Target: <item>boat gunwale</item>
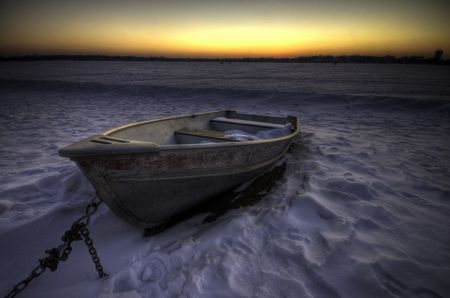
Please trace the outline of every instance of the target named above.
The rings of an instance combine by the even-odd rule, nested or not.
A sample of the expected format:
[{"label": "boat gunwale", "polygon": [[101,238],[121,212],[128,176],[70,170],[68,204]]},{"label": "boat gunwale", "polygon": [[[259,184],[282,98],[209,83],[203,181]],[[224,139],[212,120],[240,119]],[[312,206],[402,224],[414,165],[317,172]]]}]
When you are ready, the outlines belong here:
[{"label": "boat gunwale", "polygon": [[[107,156],[116,155],[131,155],[165,151],[191,150],[212,149],[240,146],[262,145],[265,144],[287,141],[294,138],[300,131],[300,123],[299,116],[293,116],[289,115],[283,118],[287,119],[291,117],[295,118],[296,123],[294,132],[284,136],[266,139],[253,140],[234,142],[227,142],[192,144],[170,144],[162,145],[147,141],[141,141],[114,137],[128,142],[124,143],[111,145],[103,145],[108,147],[104,147],[103,150],[97,151],[79,153],[71,155],[65,155],[73,160],[77,160],[86,158]],[[108,130],[97,136],[98,137],[111,137],[110,134],[134,126],[139,126],[151,123],[181,118],[186,118],[199,115],[204,115],[228,111],[235,112],[232,110],[217,110],[210,112],[198,113],[186,115],[156,119],[126,124],[119,127]],[[90,140],[92,138],[89,138],[84,141]],[[132,148],[134,144],[136,148]]]},{"label": "boat gunwale", "polygon": [[[197,148],[211,148],[241,145],[256,144],[261,144],[285,140],[293,137],[299,133],[300,129],[299,116],[293,116],[289,115],[283,118],[292,117],[296,119],[296,123],[295,130],[291,133],[287,135],[279,137],[264,139],[233,142],[210,143],[194,144],[156,144],[152,142],[120,138],[115,137],[122,140],[129,141],[128,145],[134,143],[132,142],[147,143],[151,146],[149,151],[155,151],[177,149],[183,150]],[[102,133],[101,136],[110,137],[109,135],[130,127],[137,126],[169,120],[183,118],[188,118],[193,116],[210,114],[222,112],[235,112],[232,110],[221,109],[221,110],[177,116],[142,121],[130,123],[108,130]]]}]

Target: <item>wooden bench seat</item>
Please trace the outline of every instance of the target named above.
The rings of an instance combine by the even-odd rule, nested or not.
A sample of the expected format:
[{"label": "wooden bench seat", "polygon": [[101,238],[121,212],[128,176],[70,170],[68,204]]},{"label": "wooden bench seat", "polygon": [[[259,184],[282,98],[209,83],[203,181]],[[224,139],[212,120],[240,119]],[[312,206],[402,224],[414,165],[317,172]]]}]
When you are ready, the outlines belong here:
[{"label": "wooden bench seat", "polygon": [[178,143],[190,144],[195,143],[199,143],[203,141],[224,142],[235,142],[237,141],[225,137],[225,132],[223,131],[210,130],[200,129],[194,129],[185,127],[181,129],[176,131],[175,132],[175,137]]},{"label": "wooden bench seat", "polygon": [[237,119],[222,117],[217,117],[209,121],[213,128],[220,131],[231,130],[241,130],[250,133],[255,133],[261,130],[276,129],[286,127],[282,124],[279,124],[267,122],[262,122]]}]

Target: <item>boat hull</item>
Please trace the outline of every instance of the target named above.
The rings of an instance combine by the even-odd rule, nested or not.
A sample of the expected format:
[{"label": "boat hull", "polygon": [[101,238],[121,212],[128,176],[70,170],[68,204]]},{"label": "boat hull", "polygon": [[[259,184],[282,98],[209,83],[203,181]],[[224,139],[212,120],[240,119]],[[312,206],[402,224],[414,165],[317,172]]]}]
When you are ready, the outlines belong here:
[{"label": "boat hull", "polygon": [[291,142],[291,138],[262,144],[243,144],[239,146],[230,146],[222,148],[206,148],[199,147],[187,149],[175,149],[133,154],[98,156],[74,158],[74,160],[88,178],[100,197],[110,208],[117,215],[129,223],[147,228],[162,224],[174,216],[187,210],[207,199],[235,187],[267,170],[285,154]]}]

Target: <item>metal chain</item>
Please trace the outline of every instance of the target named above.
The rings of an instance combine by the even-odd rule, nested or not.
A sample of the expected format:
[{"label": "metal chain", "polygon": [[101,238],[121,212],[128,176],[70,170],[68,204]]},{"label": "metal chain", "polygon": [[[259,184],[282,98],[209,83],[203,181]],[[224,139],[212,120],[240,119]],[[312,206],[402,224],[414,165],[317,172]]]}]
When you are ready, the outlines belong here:
[{"label": "metal chain", "polygon": [[72,250],[72,242],[84,239],[85,244],[86,244],[100,278],[106,277],[107,275],[104,271],[103,267],[100,262],[96,249],[94,248],[92,239],[90,238],[89,231],[87,227],[90,222],[90,217],[97,211],[98,207],[102,202],[96,195],[86,207],[85,214],[75,221],[69,230],[67,230],[61,238],[64,243],[57,248],[53,248],[45,251],[48,256],[39,260],[39,265],[34,268],[29,276],[15,285],[11,291],[4,298],[10,298],[14,297],[25,289],[31,281],[45,272],[47,268],[53,272],[57,270],[58,264],[61,261],[66,261],[68,258]]},{"label": "metal chain", "polygon": [[91,256],[96,269],[98,273],[100,278],[106,277],[107,275],[104,271],[103,267],[101,264],[100,259],[97,254],[96,250],[93,245],[93,241],[90,237],[89,234],[89,230],[85,227],[81,229],[81,233],[84,239],[84,241],[88,248],[88,250]]},{"label": "metal chain", "polygon": [[25,289],[32,280],[42,274],[46,269],[44,266],[43,268],[41,264],[40,264],[32,270],[31,274],[28,277],[17,284],[14,287],[5,297],[6,298],[14,297],[19,293]]}]

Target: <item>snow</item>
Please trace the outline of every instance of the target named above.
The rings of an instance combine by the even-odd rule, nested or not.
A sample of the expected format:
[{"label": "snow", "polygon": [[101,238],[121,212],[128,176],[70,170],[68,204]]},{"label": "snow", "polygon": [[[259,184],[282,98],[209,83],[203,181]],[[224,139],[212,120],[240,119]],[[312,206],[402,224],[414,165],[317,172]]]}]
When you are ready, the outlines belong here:
[{"label": "snow", "polygon": [[232,140],[243,141],[247,141],[258,140],[259,138],[254,134],[248,133],[244,131],[235,129],[233,130],[229,130],[225,131],[225,133],[224,137]]},{"label": "snow", "polygon": [[249,133],[238,129],[228,130],[225,131],[225,138],[241,141],[247,141],[265,139],[277,138],[285,136],[291,134],[293,131],[293,126],[289,123],[280,128],[264,129],[260,130],[254,134]]},{"label": "snow", "polygon": [[58,148],[125,123],[172,115],[228,108],[251,113],[301,116],[302,132],[293,151],[285,157],[286,171],[269,194],[253,205],[230,210],[213,222],[202,222],[208,214],[200,214],[184,221],[155,236],[144,238],[142,230],[119,219],[103,204],[91,220],[90,231],[101,260],[109,277],[99,281],[86,248],[82,242],[76,242],[68,261],[60,264],[56,273],[46,272],[30,284],[19,297],[251,297],[450,297],[450,238],[448,234],[450,223],[450,68],[437,66],[403,65],[252,64],[106,62],[3,62],[0,66],[0,251],[0,296],[4,295],[19,281],[26,277],[44,255],[44,250],[59,245],[61,235],[82,212],[94,193],[89,183],[72,162],[56,155]]}]

